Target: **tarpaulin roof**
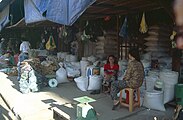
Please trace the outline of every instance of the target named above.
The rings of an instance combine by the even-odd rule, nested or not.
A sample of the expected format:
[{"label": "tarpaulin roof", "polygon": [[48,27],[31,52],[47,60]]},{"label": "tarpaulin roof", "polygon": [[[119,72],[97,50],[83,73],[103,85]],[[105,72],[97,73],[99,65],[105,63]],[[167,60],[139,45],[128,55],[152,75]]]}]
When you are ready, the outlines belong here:
[{"label": "tarpaulin roof", "polygon": [[15,0],[2,0],[0,3],[0,12],[9,4],[13,1]]},{"label": "tarpaulin roof", "polygon": [[83,13],[88,7],[96,1],[97,0],[53,0],[55,1],[49,0],[26,0],[24,1],[25,15],[25,22],[27,23],[31,23],[46,20],[46,19],[51,21],[54,22],[65,25],[72,25]]}]

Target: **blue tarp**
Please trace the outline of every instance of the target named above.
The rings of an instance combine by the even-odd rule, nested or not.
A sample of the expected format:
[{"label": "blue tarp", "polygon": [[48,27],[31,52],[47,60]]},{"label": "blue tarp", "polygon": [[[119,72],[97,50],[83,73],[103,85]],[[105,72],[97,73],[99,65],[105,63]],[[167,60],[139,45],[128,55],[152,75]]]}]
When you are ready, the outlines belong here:
[{"label": "blue tarp", "polygon": [[9,5],[1,12],[0,13],[0,32],[9,22]]},{"label": "blue tarp", "polygon": [[[33,12],[36,12],[36,14],[40,20],[41,22],[40,14],[42,17],[44,12],[44,17],[48,20],[52,21],[53,22],[65,25],[72,25],[83,13],[88,7],[96,1],[97,0],[24,0],[27,1],[31,1],[33,2],[35,6],[31,8],[30,7],[28,4],[32,4],[31,2],[27,3],[25,2],[25,10],[28,8],[31,9],[35,9],[30,13],[29,11],[25,11],[25,14],[28,14],[29,18],[28,16],[29,20],[30,20],[31,17],[34,17],[31,19],[34,21],[28,21],[26,17],[25,17],[26,23],[30,23],[35,21],[36,18],[33,18],[36,16],[32,16],[34,15]],[[37,13],[39,11],[39,16]],[[35,7],[36,5],[36,9]]]},{"label": "blue tarp", "polygon": [[24,4],[25,18],[25,22],[27,23],[31,23],[35,22],[42,21],[46,20],[46,18],[42,16],[42,15],[35,5],[33,1],[31,0],[24,0]]}]

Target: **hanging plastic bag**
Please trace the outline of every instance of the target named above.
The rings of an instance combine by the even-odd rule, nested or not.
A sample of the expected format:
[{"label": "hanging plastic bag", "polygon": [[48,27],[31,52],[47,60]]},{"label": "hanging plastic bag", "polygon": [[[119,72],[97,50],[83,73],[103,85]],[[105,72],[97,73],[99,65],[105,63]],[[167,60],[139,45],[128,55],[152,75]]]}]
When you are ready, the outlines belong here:
[{"label": "hanging plastic bag", "polygon": [[148,27],[146,23],[145,17],[145,13],[143,13],[142,19],[140,25],[139,31],[142,33],[146,33],[148,31]]},{"label": "hanging plastic bag", "polygon": [[49,39],[46,44],[46,49],[48,50],[52,50],[56,48],[55,42],[53,37],[52,34],[49,38]]},{"label": "hanging plastic bag", "polygon": [[127,17],[126,17],[122,26],[120,30],[119,36],[124,37],[122,38],[127,38],[128,36],[128,30]]}]

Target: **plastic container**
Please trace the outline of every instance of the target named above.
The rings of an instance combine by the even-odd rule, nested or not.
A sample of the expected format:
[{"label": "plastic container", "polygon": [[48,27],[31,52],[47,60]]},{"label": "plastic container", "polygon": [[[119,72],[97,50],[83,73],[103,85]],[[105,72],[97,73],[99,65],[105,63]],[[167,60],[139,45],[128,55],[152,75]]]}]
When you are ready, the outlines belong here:
[{"label": "plastic container", "polygon": [[177,104],[178,104],[183,106],[183,84],[176,84],[175,87],[175,95]]},{"label": "plastic container", "polygon": [[89,78],[90,75],[100,75],[100,68],[98,67],[92,66],[88,66],[86,72],[86,76]]}]

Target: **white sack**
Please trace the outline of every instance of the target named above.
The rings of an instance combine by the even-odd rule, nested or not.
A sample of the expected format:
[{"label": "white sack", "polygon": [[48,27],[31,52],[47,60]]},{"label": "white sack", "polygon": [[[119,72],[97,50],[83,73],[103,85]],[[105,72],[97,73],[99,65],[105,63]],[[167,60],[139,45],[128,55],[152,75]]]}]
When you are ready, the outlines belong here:
[{"label": "white sack", "polygon": [[104,76],[104,67],[101,67],[100,70],[100,74],[103,78]]},{"label": "white sack", "polygon": [[163,92],[161,91],[146,91],[145,95],[144,100],[143,106],[147,107],[147,108],[161,111],[165,111],[165,109],[163,101]]},{"label": "white sack", "polygon": [[61,67],[61,68],[56,71],[56,80],[59,82],[57,83],[62,83],[69,82],[67,78],[67,73],[65,69]]},{"label": "white sack", "polygon": [[146,78],[146,89],[149,91],[153,90],[154,88],[155,83],[158,78],[157,76],[146,76],[145,80]]},{"label": "white sack", "polygon": [[89,82],[88,90],[99,90],[101,87],[102,81],[102,77],[99,75],[92,75],[91,77],[90,75]]},{"label": "white sack", "polygon": [[76,55],[70,55],[70,62],[77,62],[77,60],[78,60]]},{"label": "white sack", "polygon": [[74,78],[74,82],[75,81],[78,88],[82,91],[87,91],[88,85],[88,78],[83,76],[76,78]]},{"label": "white sack", "polygon": [[64,67],[66,68],[67,76],[70,77],[76,77],[80,76],[80,64],[77,62],[64,62]]},{"label": "white sack", "polygon": [[93,63],[98,59],[94,56],[90,56],[89,58],[88,56],[88,61],[89,61]]},{"label": "white sack", "polygon": [[143,60],[145,60],[150,61],[151,59],[151,52],[149,52],[147,53],[142,55],[141,58]]},{"label": "white sack", "polygon": [[88,61],[82,61],[84,60],[80,61],[81,69],[81,76],[86,76],[86,72],[87,66],[89,66],[90,65]]},{"label": "white sack", "polygon": [[175,85],[174,84],[170,84],[166,83],[165,85],[164,83],[164,104],[165,104],[173,100],[174,98],[174,87]]},{"label": "white sack", "polygon": [[178,72],[167,70],[163,70],[165,71],[161,71],[160,74],[160,80],[164,81],[165,85],[166,83],[173,84],[177,84],[178,82],[178,76],[179,76]]},{"label": "white sack", "polygon": [[143,64],[144,68],[148,68],[151,67],[151,61],[145,60],[141,60],[142,64]]}]

